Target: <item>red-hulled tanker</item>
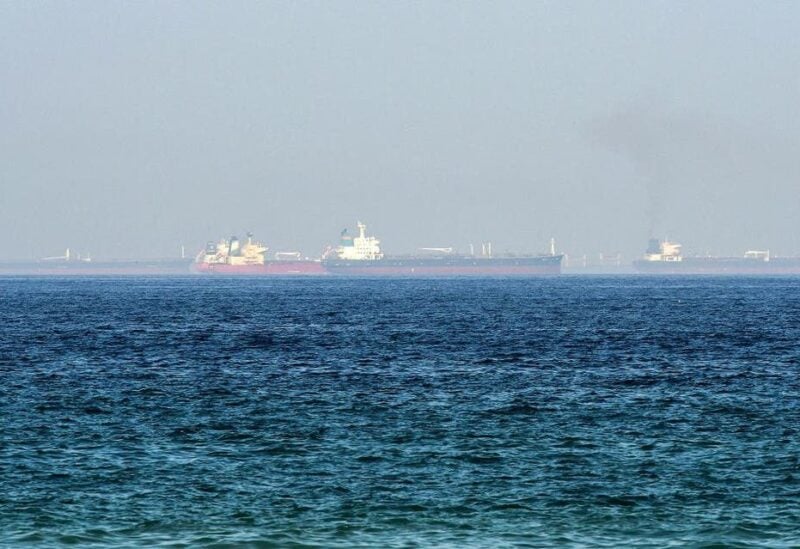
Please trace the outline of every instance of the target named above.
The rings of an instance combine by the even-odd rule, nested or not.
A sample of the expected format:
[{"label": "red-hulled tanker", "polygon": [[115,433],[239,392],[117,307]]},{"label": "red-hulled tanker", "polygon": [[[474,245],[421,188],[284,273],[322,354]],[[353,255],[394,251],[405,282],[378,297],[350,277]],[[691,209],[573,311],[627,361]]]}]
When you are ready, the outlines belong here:
[{"label": "red-hulled tanker", "polygon": [[211,242],[207,245],[205,250],[198,255],[192,269],[197,273],[232,275],[283,275],[287,276],[302,275],[320,275],[326,273],[320,260],[301,258],[299,253],[291,252],[276,253],[273,259],[266,259],[267,248],[258,242],[253,241],[252,235],[248,233],[247,241],[243,243],[235,236],[228,239],[223,239],[217,243]]}]

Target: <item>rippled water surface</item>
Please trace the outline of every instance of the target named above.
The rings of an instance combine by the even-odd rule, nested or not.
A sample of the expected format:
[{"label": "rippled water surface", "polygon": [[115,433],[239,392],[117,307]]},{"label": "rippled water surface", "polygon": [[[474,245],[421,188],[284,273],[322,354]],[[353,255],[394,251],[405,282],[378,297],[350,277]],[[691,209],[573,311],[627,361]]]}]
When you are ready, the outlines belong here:
[{"label": "rippled water surface", "polygon": [[123,279],[0,279],[0,530],[4,544],[294,546],[660,546],[670,545],[797,546],[800,540],[800,278],[606,278],[562,277],[530,280],[409,280],[137,278]]}]

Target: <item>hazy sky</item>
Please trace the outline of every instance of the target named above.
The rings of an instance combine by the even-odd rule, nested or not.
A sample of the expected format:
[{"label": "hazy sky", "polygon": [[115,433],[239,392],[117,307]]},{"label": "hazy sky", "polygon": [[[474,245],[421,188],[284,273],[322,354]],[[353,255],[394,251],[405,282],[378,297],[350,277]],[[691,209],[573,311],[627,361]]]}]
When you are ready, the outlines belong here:
[{"label": "hazy sky", "polygon": [[373,2],[28,2],[0,2],[0,231],[3,257],[30,258],[59,253],[68,246],[100,257],[163,256],[175,254],[181,242],[194,252],[207,240],[251,230],[271,247],[316,253],[360,218],[382,239],[387,252],[492,240],[496,250],[544,250],[552,234],[562,249],[575,254],[617,250],[631,257],[643,251],[650,232],[680,240],[690,250],[740,254],[747,248],[768,248],[780,253],[800,253],[800,2]]}]

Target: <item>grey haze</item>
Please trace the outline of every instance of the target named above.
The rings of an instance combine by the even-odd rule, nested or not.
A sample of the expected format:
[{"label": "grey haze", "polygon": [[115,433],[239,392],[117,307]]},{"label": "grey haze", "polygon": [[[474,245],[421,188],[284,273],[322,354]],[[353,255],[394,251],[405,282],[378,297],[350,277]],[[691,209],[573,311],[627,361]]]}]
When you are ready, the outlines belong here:
[{"label": "grey haze", "polygon": [[182,243],[192,252],[207,240],[251,230],[272,247],[316,254],[345,227],[363,219],[391,252],[492,240],[496,250],[544,250],[553,235],[561,249],[574,254],[620,251],[630,258],[642,251],[650,234],[680,239],[689,250],[739,254],[748,248],[771,248],[775,253],[800,254],[800,149],[800,3],[792,2],[162,2],[0,2],[0,232],[4,258],[33,258],[60,253],[67,246],[103,257],[174,256]]}]

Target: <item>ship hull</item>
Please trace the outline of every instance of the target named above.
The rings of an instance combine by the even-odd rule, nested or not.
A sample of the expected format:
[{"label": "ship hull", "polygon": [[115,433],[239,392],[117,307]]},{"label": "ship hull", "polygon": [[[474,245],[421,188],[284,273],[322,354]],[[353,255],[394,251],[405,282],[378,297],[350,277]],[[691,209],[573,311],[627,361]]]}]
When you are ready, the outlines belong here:
[{"label": "ship hull", "polygon": [[800,274],[800,258],[791,257],[773,258],[768,261],[761,259],[729,258],[718,257],[710,257],[706,258],[685,258],[680,261],[655,261],[639,260],[632,263],[637,272],[648,274],[679,275],[795,275]]},{"label": "ship hull", "polygon": [[263,264],[247,265],[238,265],[203,263],[194,263],[193,269],[196,273],[237,276],[289,276],[312,275],[320,275],[327,274],[320,261],[306,260],[291,261],[286,259],[278,261],[267,261]]},{"label": "ship hull", "polygon": [[562,255],[513,258],[476,258],[468,257],[448,258],[389,258],[367,261],[324,260],[323,265],[326,271],[334,275],[355,276],[418,276],[422,277],[439,276],[535,276],[560,274]]},{"label": "ship hull", "polygon": [[0,275],[11,276],[146,276],[185,275],[190,274],[191,261],[187,260],[153,260],[83,261],[51,261],[4,263],[0,263]]}]

